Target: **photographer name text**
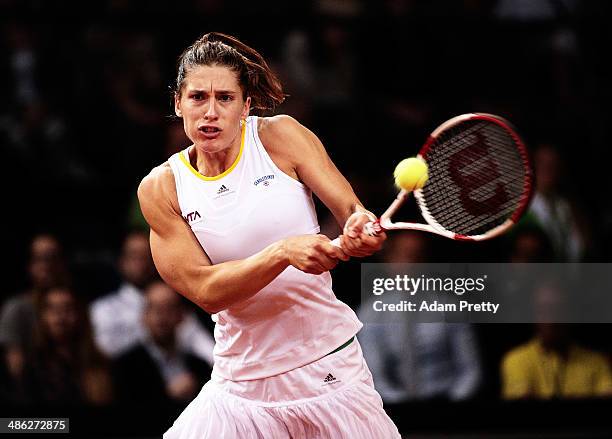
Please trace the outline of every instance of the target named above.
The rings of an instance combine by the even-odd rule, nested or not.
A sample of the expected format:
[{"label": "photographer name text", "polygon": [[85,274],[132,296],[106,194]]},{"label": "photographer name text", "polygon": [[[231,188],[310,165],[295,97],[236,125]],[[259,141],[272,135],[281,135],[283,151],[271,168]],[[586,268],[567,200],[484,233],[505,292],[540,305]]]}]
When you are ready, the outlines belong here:
[{"label": "photographer name text", "polygon": [[[484,294],[487,276],[477,277],[427,277],[423,275],[416,277],[405,275],[398,275],[387,278],[374,278],[372,284],[372,295],[380,296],[386,293],[408,294],[413,300],[418,293],[453,295],[451,297],[462,296],[467,293]],[[377,312],[481,312],[497,314],[500,304],[484,300],[469,301],[461,300],[457,303],[446,303],[448,300],[435,300],[427,299],[418,301],[408,300],[402,300],[392,303],[387,303],[382,300],[373,301],[373,309]]]}]

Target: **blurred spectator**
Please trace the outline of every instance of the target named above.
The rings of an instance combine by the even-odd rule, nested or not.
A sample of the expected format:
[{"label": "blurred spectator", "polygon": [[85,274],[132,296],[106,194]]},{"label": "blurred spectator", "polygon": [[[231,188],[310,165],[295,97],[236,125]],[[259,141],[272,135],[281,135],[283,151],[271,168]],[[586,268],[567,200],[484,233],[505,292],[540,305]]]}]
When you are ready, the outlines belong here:
[{"label": "blurred spectator", "polygon": [[[94,301],[90,309],[96,343],[101,350],[111,357],[116,357],[141,341],[145,333],[142,321],[142,317],[145,306],[145,299],[141,290],[154,278],[156,274],[151,255],[147,232],[137,231],[131,233],[125,238],[119,262],[119,270],[123,280],[118,290]],[[214,346],[214,341],[211,335],[202,325],[194,313],[188,313],[182,321],[178,329],[178,345],[201,358],[212,366],[213,360],[212,350]]]},{"label": "blurred spectator", "polygon": [[280,77],[289,97],[280,107],[283,113],[287,113],[300,120],[311,121],[313,108],[313,103],[316,86],[316,80],[315,67],[312,59],[311,50],[312,43],[309,35],[305,30],[295,29],[288,33],[281,45],[280,59],[273,67]]},{"label": "blurred spectator", "polygon": [[[155,30],[137,25],[125,27],[111,20],[98,19],[84,22],[73,52],[78,52],[76,72],[74,84],[78,102],[83,102],[86,95],[88,101],[97,103],[88,107],[88,112],[76,111],[73,117],[75,135],[88,140],[78,144],[73,153],[83,156],[92,185],[103,183],[107,190],[115,192],[112,205],[124,215],[123,203],[129,203],[132,186],[155,165],[159,163],[162,145],[165,112],[170,100],[165,89],[160,62],[160,52]],[[87,135],[95,125],[96,136]],[[99,150],[104,150],[105,154],[99,154]],[[107,146],[116,145],[115,149]]]},{"label": "blurred spectator", "polygon": [[138,32],[130,30],[121,35],[121,50],[116,52],[115,62],[107,73],[109,90],[116,103],[119,110],[123,112],[126,120],[144,129],[148,127],[158,130],[163,119],[163,106],[158,104],[164,103],[163,87],[160,68],[157,57],[157,51],[153,35],[147,32]]},{"label": "blurred spectator", "polygon": [[504,356],[501,364],[502,386],[502,396],[507,399],[528,398],[544,399],[555,398],[588,398],[606,396],[612,396],[612,376],[609,363],[605,356],[585,348],[576,343],[571,336],[569,324],[562,324],[568,304],[557,280],[543,280],[535,287],[533,297],[535,309],[536,332],[531,341],[513,349]]},{"label": "blurred spectator", "polygon": [[177,344],[177,330],[185,314],[184,306],[179,295],[163,282],[154,280],[145,290],[145,306],[143,320],[146,334],[142,341],[118,358],[116,363],[115,374],[121,401],[136,401],[157,403],[169,400],[183,402],[191,400],[210,377],[211,369],[208,364],[186,351]]},{"label": "blurred spectator", "polygon": [[36,46],[36,35],[30,27],[22,22],[12,22],[6,28],[6,32],[4,36],[8,47],[10,48],[9,61],[15,86],[13,92],[14,94],[13,99],[16,104],[27,106],[40,100],[40,93],[38,81],[38,52]]},{"label": "blurred spectator", "polygon": [[[530,316],[525,313],[525,301],[531,297],[531,292],[535,280],[547,275],[548,270],[554,271],[554,265],[540,265],[554,262],[555,256],[549,237],[537,224],[521,224],[508,235],[509,243],[507,253],[507,260],[510,264],[503,267],[509,275],[505,276],[502,284],[494,286],[495,296],[508,316],[513,315],[514,321],[527,323],[532,321]],[[495,337],[500,341],[498,355],[503,355],[509,346],[513,346],[531,336],[531,328],[527,325],[515,325],[511,331],[504,330],[503,326],[497,327],[488,332],[489,337],[496,329],[502,332]],[[494,363],[499,362],[499,356]]]},{"label": "blurred spectator", "polygon": [[530,341],[512,350],[505,355],[502,362],[503,397],[507,399],[526,398],[546,399],[555,398],[589,398],[601,396],[612,396],[612,377],[606,356],[580,346],[571,340],[568,325],[549,323],[537,324],[537,335]]},{"label": "blurred spectator", "polygon": [[35,302],[37,297],[50,288],[55,287],[68,281],[68,272],[61,245],[55,236],[47,234],[41,234],[34,237],[31,243],[28,269],[30,288],[26,291],[6,301],[0,313],[0,343],[4,348],[4,355],[3,360],[10,375],[14,379],[19,379],[23,370],[24,360],[24,353],[31,350],[33,345],[33,332],[36,320],[36,313]]},{"label": "blurred spectator", "polygon": [[319,14],[309,25],[310,30],[294,29],[284,38],[279,68],[283,80],[287,80],[287,91],[290,97],[283,107],[284,111],[289,111],[296,117],[305,116],[316,130],[334,160],[339,163],[345,163],[352,158],[346,147],[360,140],[355,131],[346,128],[359,123],[360,113],[356,111],[358,74],[362,71],[358,68],[357,57],[353,39],[352,22],[345,17]]},{"label": "blurred spectator", "polygon": [[563,177],[563,162],[558,150],[548,144],[541,144],[534,153],[534,160],[537,188],[528,212],[530,217],[547,233],[555,251],[556,258],[560,261],[576,262],[582,260],[587,242],[586,228],[576,209],[567,197],[562,194],[560,188]]},{"label": "blurred spectator", "polygon": [[42,294],[37,302],[37,316],[35,344],[32,353],[28,355],[21,388],[25,401],[37,403],[57,403],[71,405],[85,403],[98,405],[110,403],[112,399],[112,383],[106,360],[94,345],[86,309],[73,291],[65,287],[55,287]]},{"label": "blurred spectator", "polygon": [[509,251],[509,262],[514,263],[545,263],[554,261],[554,251],[551,243],[546,233],[541,228],[536,225],[520,225],[508,236],[511,240]]},{"label": "blurred spectator", "polygon": [[68,124],[53,100],[51,87],[45,87],[45,80],[49,80],[43,56],[44,49],[41,45],[41,36],[38,28],[24,22],[14,21],[7,26],[4,33],[0,28],[0,34],[8,47],[8,68],[12,86],[6,91],[5,100],[12,105],[9,112],[0,115],[0,135],[6,139],[5,147],[9,148],[22,165],[30,167],[34,178],[43,171],[48,179],[51,175],[54,180],[82,176],[80,165],[71,154]]},{"label": "blurred spectator", "polygon": [[159,163],[162,145],[164,113],[168,103],[168,97],[165,91],[159,63],[158,48],[154,34],[130,28],[121,30],[115,37],[117,41],[113,55],[105,67],[105,85],[112,100],[110,104],[114,110],[110,122],[116,130],[113,140],[125,147],[120,149],[120,154],[113,166],[114,170],[123,167],[117,178],[125,178],[126,184],[132,184],[142,178],[151,168]]},{"label": "blurred spectator", "polygon": [[[426,26],[422,27],[417,24],[427,15],[427,10],[436,7],[427,2],[420,2],[413,0],[390,0],[382,2],[370,2],[369,21],[360,41],[360,49],[365,55],[362,66],[365,72],[362,76],[364,81],[360,86],[360,99],[365,101],[365,107],[378,109],[367,113],[367,123],[376,126],[385,126],[377,135],[380,143],[390,145],[392,149],[400,149],[395,144],[400,141],[409,144],[415,141],[422,141],[422,137],[429,129],[438,96],[443,93],[447,102],[452,100],[444,86],[452,77],[461,73],[461,69],[456,69],[455,74],[439,76],[444,67],[439,62],[441,48],[431,34],[432,27]],[[386,68],[382,69],[372,59],[380,60]],[[372,38],[371,35],[378,35],[383,38]],[[448,43],[453,43],[457,37],[453,37]],[[416,68],[417,64],[428,68]],[[445,4],[443,10],[450,6]]]},{"label": "blurred spectator", "polygon": [[505,236],[506,244],[503,250],[503,264],[498,265],[504,273],[502,282],[493,282],[488,290],[499,304],[507,321],[523,323],[485,325],[486,329],[479,332],[479,338],[482,344],[488,347],[483,353],[486,358],[488,375],[486,379],[492,397],[499,395],[500,380],[498,371],[500,359],[506,354],[509,348],[518,345],[533,336],[532,327],[528,322],[533,321],[532,316],[525,312],[535,278],[539,279],[554,260],[554,252],[548,236],[541,228],[534,224],[520,224],[513,229]]},{"label": "blurred spectator", "polygon": [[[365,302],[361,308],[358,315],[365,324],[358,337],[363,349],[364,355],[371,370],[376,388],[386,403],[398,403],[410,400],[441,398],[455,401],[467,399],[475,395],[481,383],[482,373],[475,334],[470,324],[434,322],[436,323],[416,323],[410,313],[396,312],[374,312],[370,302]],[[428,261],[430,252],[428,236],[421,232],[403,232],[395,234],[388,242],[384,262],[393,263],[405,262],[414,263],[423,263]]]},{"label": "blurred spectator", "polygon": [[323,17],[312,48],[312,52],[315,56],[313,60],[315,67],[315,78],[316,82],[315,105],[319,106],[323,111],[328,111],[332,114],[338,112],[337,116],[345,116],[341,112],[352,111],[355,97],[356,67],[355,62],[355,51],[352,45],[350,26],[349,22],[330,17]]}]

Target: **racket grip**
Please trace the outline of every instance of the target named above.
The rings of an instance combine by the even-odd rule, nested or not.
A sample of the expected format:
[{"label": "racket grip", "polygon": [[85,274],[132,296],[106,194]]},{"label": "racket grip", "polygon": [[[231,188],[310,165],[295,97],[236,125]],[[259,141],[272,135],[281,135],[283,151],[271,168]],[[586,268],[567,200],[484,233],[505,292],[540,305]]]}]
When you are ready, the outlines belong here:
[{"label": "racket grip", "polygon": [[382,230],[382,228],[378,219],[377,220],[373,222],[369,222],[364,225],[364,232],[370,236],[378,236]]},{"label": "racket grip", "polygon": [[[380,225],[379,220],[373,222],[371,221],[366,223],[363,227],[363,232],[370,236],[378,236],[382,230],[382,228]],[[337,247],[341,247],[340,240],[340,236],[331,241],[331,244]]]}]

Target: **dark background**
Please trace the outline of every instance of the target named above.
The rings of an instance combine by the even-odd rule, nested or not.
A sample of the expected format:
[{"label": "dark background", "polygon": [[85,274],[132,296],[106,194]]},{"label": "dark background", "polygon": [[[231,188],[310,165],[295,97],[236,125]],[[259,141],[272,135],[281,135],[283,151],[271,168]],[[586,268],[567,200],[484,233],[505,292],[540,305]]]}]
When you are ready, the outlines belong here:
[{"label": "dark background", "polygon": [[[66,246],[79,288],[89,301],[112,289],[118,281],[113,262],[125,232],[141,224],[135,202],[135,188],[149,170],[186,145],[177,133],[170,92],[179,53],[200,35],[213,30],[233,34],[262,53],[282,79],[289,98],[276,112],[291,114],[320,136],[334,162],[353,184],[365,206],[380,213],[393,195],[390,173],[399,159],[416,153],[428,134],[441,122],[457,114],[476,111],[500,114],[514,123],[530,148],[544,142],[558,146],[566,167],[561,189],[577,204],[592,237],[581,260],[609,262],[612,233],[612,206],[609,200],[608,129],[612,88],[609,60],[612,38],[610,1],[549,1],[515,2],[516,14],[504,14],[503,1],[284,1],[258,2],[188,1],[184,2],[117,0],[83,2],[0,0],[0,146],[4,160],[0,183],[2,190],[2,300],[26,286],[27,245],[34,234],[45,230],[57,234]],[[508,347],[525,339],[530,329],[513,325],[490,325],[478,328],[488,372],[485,388],[476,400],[461,404],[417,403],[388,409],[402,431],[423,434],[511,434],[517,437],[532,437],[533,432],[589,436],[610,426],[604,414],[611,406],[605,401],[506,403],[498,401],[497,361]],[[73,431],[89,435],[154,435],[170,423],[180,408],[157,408],[154,417],[150,409],[114,407],[104,409],[4,408],[0,415],[70,415]],[[475,245],[434,240],[439,261],[503,261],[504,240]],[[359,262],[352,262],[335,270],[335,288],[337,296],[354,307],[359,306]],[[576,329],[588,345],[612,353],[608,325],[584,325]],[[520,15],[522,3],[531,5],[533,14]],[[321,222],[329,219],[321,209]],[[16,57],[25,51],[31,58]]]}]

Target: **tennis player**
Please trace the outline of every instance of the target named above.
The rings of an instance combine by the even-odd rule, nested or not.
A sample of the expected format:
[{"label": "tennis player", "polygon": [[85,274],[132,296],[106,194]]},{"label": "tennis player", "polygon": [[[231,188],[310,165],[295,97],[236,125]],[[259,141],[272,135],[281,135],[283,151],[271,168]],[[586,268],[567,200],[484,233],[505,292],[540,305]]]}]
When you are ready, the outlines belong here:
[{"label": "tennis player", "polygon": [[[243,438],[321,438],[400,438],[397,428],[386,414],[355,336],[362,326],[353,311],[333,295],[330,271],[341,260],[369,255],[380,249],[386,236],[370,237],[361,232],[363,224],[375,217],[361,205],[348,182],[334,166],[317,136],[289,116],[261,117],[249,116],[250,109],[272,109],[285,98],[280,84],[260,54],[231,36],[209,32],[184,51],[179,60],[175,94],[175,113],[183,120],[185,132],[194,144],[179,152],[144,178],[138,190],[142,211],[151,228],[151,247],[155,263],[164,281],[212,315],[216,325],[213,376],[165,434],[164,439]],[[316,194],[344,227],[339,248],[320,232],[311,193]]]}]

